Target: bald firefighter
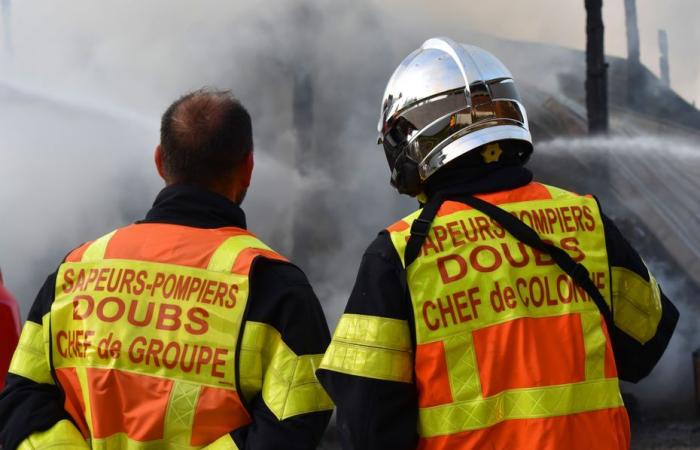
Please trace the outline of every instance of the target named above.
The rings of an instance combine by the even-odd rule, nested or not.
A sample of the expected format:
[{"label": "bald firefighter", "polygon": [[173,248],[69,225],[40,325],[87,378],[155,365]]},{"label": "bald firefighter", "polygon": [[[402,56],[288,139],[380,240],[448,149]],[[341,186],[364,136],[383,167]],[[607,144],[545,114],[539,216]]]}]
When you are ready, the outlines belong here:
[{"label": "bald firefighter", "polygon": [[620,393],[619,380],[638,381],[650,372],[668,344],[679,315],[641,259],[591,196],[582,196],[537,182],[524,166],[533,149],[526,114],[509,70],[489,52],[444,38],[430,39],[401,63],[389,81],[382,104],[379,130],[395,189],[419,199],[423,207],[383,230],[366,251],[351,295],[317,375],[336,404],[339,430],[345,450],[504,450],[628,450],[631,427]]},{"label": "bald firefighter", "polygon": [[3,449],[63,448],[68,449],[247,449],[252,450],[315,449],[330,417],[333,405],[313,375],[331,338],[319,302],[303,272],[248,231],[241,205],[251,179],[253,156],[251,119],[245,108],[227,92],[201,90],[181,97],[162,116],[161,141],[155,152],[155,164],[166,185],[143,220],[103,235],[72,250],[42,287],[26,321],[0,401],[0,424]]}]

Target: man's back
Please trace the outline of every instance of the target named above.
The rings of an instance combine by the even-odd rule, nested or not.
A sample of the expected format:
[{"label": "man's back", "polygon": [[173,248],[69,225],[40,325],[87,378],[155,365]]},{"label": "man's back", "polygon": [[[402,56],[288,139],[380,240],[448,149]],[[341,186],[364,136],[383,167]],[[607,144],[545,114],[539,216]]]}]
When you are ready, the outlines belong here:
[{"label": "man's back", "polygon": [[67,409],[84,434],[91,438],[93,447],[108,447],[114,439],[144,442],[166,440],[171,446],[179,442],[187,446],[205,445],[251,421],[236,388],[236,354],[249,292],[249,276],[252,260],[265,251],[268,257],[282,259],[249,233],[239,228],[201,229],[169,224],[135,224],[115,231],[70,253],[58,271],[56,296],[51,306],[49,339],[53,342],[51,360],[58,379],[67,396]]},{"label": "man's back", "polygon": [[[556,265],[551,257],[519,241],[495,221],[459,201],[446,201],[440,208],[424,241],[422,252],[406,273],[414,311],[416,340],[415,371],[419,408],[419,431],[426,449],[459,444],[464,448],[480,448],[488,444],[495,448],[570,449],[626,449],[629,445],[629,424],[621,399],[611,345],[600,313],[593,300]],[[604,226],[595,200],[533,182],[518,188],[477,196],[490,203],[495,204],[532,226],[543,238],[568,251],[576,261],[586,265],[607,303],[612,303]],[[388,228],[398,255],[405,254],[407,238],[417,213]],[[598,430],[594,436],[586,432],[592,428]]]}]

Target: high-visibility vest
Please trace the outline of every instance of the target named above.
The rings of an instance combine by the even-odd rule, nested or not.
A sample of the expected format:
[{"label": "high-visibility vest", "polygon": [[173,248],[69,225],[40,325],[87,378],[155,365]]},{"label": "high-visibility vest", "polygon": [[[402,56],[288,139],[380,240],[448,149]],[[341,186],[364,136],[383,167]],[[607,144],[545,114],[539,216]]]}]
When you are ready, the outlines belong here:
[{"label": "high-visibility vest", "polygon": [[65,407],[93,449],[127,448],[131,449],[202,448],[252,420],[238,391],[238,353],[243,318],[249,293],[249,274],[255,257],[284,259],[247,231],[237,228],[202,229],[168,224],[136,224],[117,230],[73,251],[58,270],[54,303],[44,320],[44,330],[50,329],[48,346],[56,378],[65,393]]},{"label": "high-visibility vest", "polygon": [[[418,393],[420,450],[510,449],[527,450],[621,450],[629,448],[629,421],[620,393],[614,359],[605,323],[594,302],[549,257],[519,242],[492,219],[460,202],[445,201],[433,222],[418,258],[407,269],[406,276],[414,313],[416,347],[414,359],[415,382]],[[505,209],[537,231],[540,236],[563,249],[587,268],[596,286],[610,306],[610,273],[602,218],[596,200],[534,182],[517,189],[478,196]],[[402,260],[413,221],[419,216],[419,210],[388,228],[393,243]]]}]

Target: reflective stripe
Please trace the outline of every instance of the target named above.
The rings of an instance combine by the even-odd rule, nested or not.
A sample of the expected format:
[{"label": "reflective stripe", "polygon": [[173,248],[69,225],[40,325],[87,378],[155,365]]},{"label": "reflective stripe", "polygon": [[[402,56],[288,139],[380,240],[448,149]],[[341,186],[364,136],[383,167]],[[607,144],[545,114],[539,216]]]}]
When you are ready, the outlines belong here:
[{"label": "reflective stripe", "polygon": [[347,374],[376,379],[410,383],[412,379],[412,359],[410,353],[364,346],[336,341],[332,341],[325,353],[320,368]]},{"label": "reflective stripe", "polygon": [[491,427],[420,439],[418,445],[419,450],[499,450],[503,449],[514,450],[630,450],[629,421],[624,407],[620,407],[545,418],[522,419],[505,421]]},{"label": "reflective stripe", "polygon": [[240,450],[232,438],[229,434],[221,437],[211,444],[206,446],[201,450]]},{"label": "reflective stripe", "polygon": [[236,258],[241,251],[248,248],[257,248],[267,250],[271,249],[252,235],[243,234],[231,237],[225,240],[216,250],[212,255],[207,268],[209,270],[221,272],[230,272],[235,262]]},{"label": "reflective stripe", "polygon": [[413,371],[413,360],[411,339],[407,321],[374,316],[351,314],[343,314],[334,333],[333,339],[325,354],[320,368],[355,375],[392,381],[411,382]]},{"label": "reflective stripe", "polygon": [[532,418],[552,417],[621,406],[623,405],[619,390],[617,379],[606,379],[549,387],[508,390],[491,397],[429,408],[419,409],[419,433],[421,437],[430,437],[489,427],[506,420]]},{"label": "reflective stripe", "polygon": [[354,314],[342,314],[332,339],[348,343],[399,351],[407,352],[411,352],[411,339],[407,321],[403,320],[374,316]]},{"label": "reflective stripe", "polygon": [[616,325],[627,334],[644,345],[649,340],[655,335],[662,313],[660,291],[657,282],[649,272],[649,282],[633,271],[622,267],[612,267],[612,287],[614,320]]},{"label": "reflective stripe", "polygon": [[575,194],[565,190],[558,187],[547,185],[541,184],[549,193],[552,199],[557,199],[568,198],[575,195]]},{"label": "reflective stripe", "polygon": [[456,334],[444,339],[446,363],[449,368],[448,374],[451,388],[452,397],[455,402],[464,401],[475,398],[481,394],[482,389],[478,371],[476,357],[471,333]]},{"label": "reflective stripe", "polygon": [[605,364],[606,338],[602,329],[601,314],[597,311],[579,313],[580,315],[586,356],[585,357],[585,380],[591,380],[605,378]]},{"label": "reflective stripe", "polygon": [[40,450],[49,449],[72,450],[88,450],[90,447],[75,426],[68,420],[61,420],[49,429],[45,431],[33,433],[18,446],[16,450]]},{"label": "reflective stripe", "polygon": [[[263,400],[276,417],[281,420],[301,414],[334,409],[332,401],[315,377],[315,371],[319,366],[322,356],[318,354],[297,356],[286,344],[277,330],[273,327],[264,323],[248,321],[245,325],[241,350],[241,364],[251,364],[252,369],[247,377],[240,376],[242,389],[248,395],[252,395],[255,389],[261,390]],[[256,375],[260,377],[256,380]]]},{"label": "reflective stripe", "polygon": [[87,373],[87,368],[83,367],[76,367],[75,369],[80,387],[81,392],[84,403],[84,415],[85,423],[89,429],[90,435],[94,434],[92,415],[91,397]]},{"label": "reflective stripe", "polygon": [[82,255],[81,262],[91,262],[98,261],[103,259],[109,242],[117,230],[115,230],[97,239],[89,245]]},{"label": "reflective stripe", "polygon": [[191,446],[184,443],[180,444],[174,444],[164,439],[148,441],[146,442],[129,439],[125,433],[118,433],[104,439],[92,439],[90,448],[94,450],[161,450],[165,448],[176,448],[180,450],[239,450],[235,443],[229,434],[225,435],[208,445],[204,446]]},{"label": "reflective stripe", "polygon": [[180,446],[188,446],[191,440],[192,426],[194,419],[197,402],[201,388],[199,384],[191,383],[180,380],[176,380],[173,386],[168,404],[168,409],[166,414],[164,436],[166,436],[170,445],[176,444]]},{"label": "reflective stripe", "polygon": [[54,384],[49,367],[47,355],[45,352],[43,329],[42,325],[30,321],[26,321],[19,339],[17,347],[11,361],[9,372],[29,379],[37,383]]},{"label": "reflective stripe", "polygon": [[[90,443],[90,449],[95,450],[161,450],[168,447],[168,444],[166,440],[139,441],[131,439],[123,432],[119,432],[114,434],[107,438],[99,439],[92,439]],[[183,446],[174,447],[180,450],[194,450],[198,447]]]}]

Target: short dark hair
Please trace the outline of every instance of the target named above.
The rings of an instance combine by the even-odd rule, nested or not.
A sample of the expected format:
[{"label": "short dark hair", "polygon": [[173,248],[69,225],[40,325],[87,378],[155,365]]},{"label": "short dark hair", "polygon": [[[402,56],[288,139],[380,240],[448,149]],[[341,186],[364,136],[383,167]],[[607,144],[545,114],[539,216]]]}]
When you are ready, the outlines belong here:
[{"label": "short dark hair", "polygon": [[230,176],[234,170],[253,149],[251,118],[244,106],[228,91],[209,90],[205,88],[186,94],[174,102],[163,114],[161,122],[160,144],[164,170],[173,182],[209,186],[215,185],[224,178]]}]

